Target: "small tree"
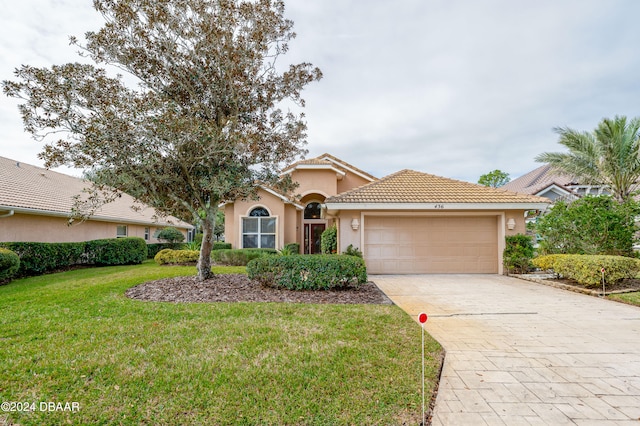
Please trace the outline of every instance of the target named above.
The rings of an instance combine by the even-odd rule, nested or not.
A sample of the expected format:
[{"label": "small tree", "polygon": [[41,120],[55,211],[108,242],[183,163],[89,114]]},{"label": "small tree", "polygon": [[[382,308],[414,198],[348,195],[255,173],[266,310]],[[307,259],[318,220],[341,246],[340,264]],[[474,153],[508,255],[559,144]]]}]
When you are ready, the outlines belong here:
[{"label": "small tree", "polygon": [[538,219],[536,225],[536,232],[541,236],[540,249],[541,254],[604,254],[632,256],[634,239],[637,228],[635,218],[640,212],[639,204],[631,199],[620,204],[610,196],[588,196],[577,200],[570,204],[559,200],[550,211]]},{"label": "small tree", "polygon": [[[295,37],[292,21],[284,18],[284,2],[280,0],[93,0],[94,7],[107,21],[99,31],[86,33],[86,45],[71,37],[71,43],[79,47],[84,57],[96,65],[72,63],[45,68],[24,65],[15,71],[18,81],[3,81],[4,94],[25,101],[19,107],[26,131],[41,139],[53,134],[60,138],[49,142],[40,155],[47,167],[66,165],[82,169],[93,169],[94,189],[83,204],[79,200],[75,211],[79,217],[89,217],[97,207],[125,192],[162,213],[198,224],[203,236],[197,268],[199,279],[211,278],[211,258],[218,205],[225,200],[256,198],[257,181],[285,191],[293,187],[290,179],[280,179],[280,167],[303,155],[306,135],[303,114],[281,111],[284,102],[305,106],[300,94],[306,84],[321,78],[321,71],[307,63],[292,65],[283,71],[277,59],[288,50],[288,42]],[[130,77],[110,77],[105,66],[114,66]]]},{"label": "small tree", "polygon": [[478,181],[479,184],[482,185],[495,188],[502,186],[509,182],[510,180],[509,174],[500,170],[494,170],[494,171],[481,175]]}]

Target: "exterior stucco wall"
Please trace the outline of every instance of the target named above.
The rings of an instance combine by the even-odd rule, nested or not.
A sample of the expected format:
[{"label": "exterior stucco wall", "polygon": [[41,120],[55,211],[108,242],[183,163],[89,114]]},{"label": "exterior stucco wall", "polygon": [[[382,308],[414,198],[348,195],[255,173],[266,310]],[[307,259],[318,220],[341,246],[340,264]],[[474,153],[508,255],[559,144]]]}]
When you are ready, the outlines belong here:
[{"label": "exterior stucco wall", "polygon": [[338,189],[336,172],[331,170],[297,170],[293,172],[291,177],[293,181],[298,183],[300,185],[295,189],[296,193],[303,196],[311,192],[323,194],[326,196],[330,196],[338,194]]},{"label": "exterior stucco wall", "polygon": [[231,243],[233,248],[242,248],[242,222],[241,217],[249,216],[250,211],[257,207],[263,207],[267,209],[272,217],[277,217],[276,240],[276,249],[281,249],[286,243],[297,242],[296,237],[296,222],[295,207],[284,203],[283,200],[261,189],[258,192],[259,200],[254,200],[236,201],[225,206],[225,239],[227,243]]},{"label": "exterior stucco wall", "polygon": [[337,181],[337,189],[338,193],[342,193],[363,185],[370,183],[371,181],[366,179],[351,172],[347,172],[346,176],[344,176],[342,180]]},{"label": "exterior stucco wall", "polygon": [[[67,226],[67,218],[59,217],[23,214],[17,214],[8,217],[0,218],[0,242],[77,242],[117,237],[117,225],[127,225],[127,236],[145,238],[145,228],[149,227],[149,239],[146,243],[156,243],[161,242],[152,237],[157,230],[162,227],[112,222],[94,221],[90,220],[71,226]],[[184,236],[186,241],[187,233],[185,229],[180,229]]]}]

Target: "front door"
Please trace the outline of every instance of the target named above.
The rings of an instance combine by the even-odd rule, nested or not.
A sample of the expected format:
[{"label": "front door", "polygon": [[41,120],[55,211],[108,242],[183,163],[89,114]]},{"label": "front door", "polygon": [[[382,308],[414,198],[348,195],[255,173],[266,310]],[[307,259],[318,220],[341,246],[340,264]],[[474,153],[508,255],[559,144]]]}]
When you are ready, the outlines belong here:
[{"label": "front door", "polygon": [[306,223],[304,226],[304,254],[321,254],[321,236],[325,229],[325,224],[321,224]]}]

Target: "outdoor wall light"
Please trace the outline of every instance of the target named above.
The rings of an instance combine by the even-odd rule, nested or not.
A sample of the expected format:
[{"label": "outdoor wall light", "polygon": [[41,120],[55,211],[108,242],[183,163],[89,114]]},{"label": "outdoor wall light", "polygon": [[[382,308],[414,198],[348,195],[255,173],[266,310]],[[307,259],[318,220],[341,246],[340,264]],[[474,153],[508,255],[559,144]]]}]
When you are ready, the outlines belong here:
[{"label": "outdoor wall light", "polygon": [[360,224],[358,219],[357,218],[353,218],[351,222],[351,226],[354,231],[357,231],[359,228]]},{"label": "outdoor wall light", "polygon": [[507,226],[508,230],[514,230],[516,225],[516,223],[514,219],[513,218],[509,218],[507,222]]}]

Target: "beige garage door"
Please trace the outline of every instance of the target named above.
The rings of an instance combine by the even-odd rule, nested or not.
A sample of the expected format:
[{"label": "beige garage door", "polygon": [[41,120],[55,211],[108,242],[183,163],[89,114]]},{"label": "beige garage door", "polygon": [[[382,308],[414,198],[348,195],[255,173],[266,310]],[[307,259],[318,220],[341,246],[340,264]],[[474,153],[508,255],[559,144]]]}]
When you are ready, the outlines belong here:
[{"label": "beige garage door", "polygon": [[376,274],[448,273],[498,273],[497,220],[496,216],[468,217],[377,217],[365,216],[364,241],[365,257],[369,273]]}]

